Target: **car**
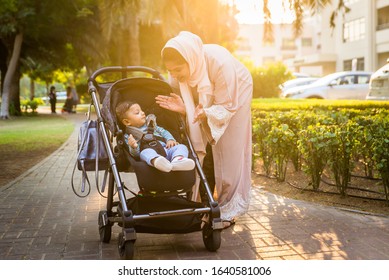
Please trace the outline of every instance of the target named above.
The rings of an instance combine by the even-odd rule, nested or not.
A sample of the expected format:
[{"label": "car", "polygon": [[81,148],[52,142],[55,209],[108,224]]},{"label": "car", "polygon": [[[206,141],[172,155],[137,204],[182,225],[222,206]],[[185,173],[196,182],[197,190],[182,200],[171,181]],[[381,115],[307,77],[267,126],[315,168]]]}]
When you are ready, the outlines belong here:
[{"label": "car", "polygon": [[296,78],[307,78],[311,77],[310,75],[305,73],[293,72],[292,75]]},{"label": "car", "polygon": [[364,71],[344,71],[342,72],[336,72],[323,77],[308,85],[295,87],[291,88],[283,93],[283,98],[288,98],[299,99],[306,98],[329,99],[348,99],[352,100],[355,99],[359,100],[366,99],[369,89],[369,83],[372,72]]},{"label": "car", "polygon": [[307,77],[305,78],[298,78],[290,80],[287,81],[280,85],[279,86],[281,93],[281,97],[285,91],[289,89],[297,86],[301,86],[310,84],[317,80],[319,78],[311,77]]},{"label": "car", "polygon": [[375,72],[371,77],[369,85],[369,92],[366,98],[368,100],[389,100],[389,60],[388,58],[387,63],[387,64],[382,67]]},{"label": "car", "polygon": [[[57,93],[56,91],[57,98],[57,102],[62,103],[64,103],[66,100],[66,91],[58,91]],[[47,104],[49,103],[49,98],[48,96],[44,96],[40,98]]]}]

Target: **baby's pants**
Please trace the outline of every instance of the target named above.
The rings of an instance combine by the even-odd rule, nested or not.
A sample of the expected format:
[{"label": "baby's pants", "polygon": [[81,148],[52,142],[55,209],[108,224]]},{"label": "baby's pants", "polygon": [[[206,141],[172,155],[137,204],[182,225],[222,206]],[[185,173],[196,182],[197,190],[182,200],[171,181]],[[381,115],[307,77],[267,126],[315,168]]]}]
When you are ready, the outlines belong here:
[{"label": "baby's pants", "polygon": [[[178,144],[168,149],[165,146],[164,148],[167,155],[166,158],[170,161],[174,158],[178,156],[182,156],[186,158],[188,157],[188,150],[186,146],[182,144]],[[145,148],[147,149],[142,150],[140,154],[140,159],[144,161],[149,165],[152,166],[151,161],[153,159],[160,156],[155,150],[150,148]]]}]

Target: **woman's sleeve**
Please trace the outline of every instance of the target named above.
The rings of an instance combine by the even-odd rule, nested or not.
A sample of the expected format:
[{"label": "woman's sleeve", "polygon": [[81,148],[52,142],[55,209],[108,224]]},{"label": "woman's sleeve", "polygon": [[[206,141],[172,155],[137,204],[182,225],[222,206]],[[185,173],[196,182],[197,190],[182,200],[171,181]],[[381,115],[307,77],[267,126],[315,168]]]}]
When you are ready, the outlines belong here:
[{"label": "woman's sleeve", "polygon": [[213,141],[211,141],[211,143],[216,144],[216,142],[220,139],[227,127],[234,113],[231,112],[221,105],[213,105],[209,107],[204,109],[207,116],[207,124],[210,130]]},{"label": "woman's sleeve", "polygon": [[227,60],[212,73],[210,73],[213,77],[213,84],[214,88],[213,92],[214,98],[213,103],[210,107],[204,108],[207,118],[207,123],[210,129],[212,137],[216,143],[224,133],[231,119],[238,107],[238,78],[233,61]]}]

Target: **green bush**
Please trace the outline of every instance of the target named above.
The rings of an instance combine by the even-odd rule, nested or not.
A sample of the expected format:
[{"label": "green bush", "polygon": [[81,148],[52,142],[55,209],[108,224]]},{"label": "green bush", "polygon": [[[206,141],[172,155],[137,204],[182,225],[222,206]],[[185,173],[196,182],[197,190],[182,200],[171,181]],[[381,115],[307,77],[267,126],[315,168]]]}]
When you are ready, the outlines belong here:
[{"label": "green bush", "polygon": [[356,162],[362,162],[366,168],[365,172],[368,178],[378,174],[383,182],[386,198],[389,203],[389,111],[387,102],[377,103],[365,102],[354,101],[355,108],[351,108],[351,103],[347,105],[334,102],[328,102],[326,107],[322,104],[313,105],[310,101],[304,104],[305,109],[299,110],[284,109],[289,106],[282,102],[277,106],[272,103],[273,108],[277,107],[277,111],[266,110],[266,100],[263,102],[255,100],[252,107],[254,160],[260,158],[263,162],[264,168],[267,175],[272,175],[272,168],[275,167],[275,176],[282,182],[285,178],[287,162],[292,161],[295,167],[301,164],[303,171],[310,175],[312,188],[318,190],[323,172],[325,168],[333,179],[338,190],[341,195],[347,195],[348,186]]},{"label": "green bush", "polygon": [[387,202],[389,203],[389,116],[381,114],[375,117],[375,121],[373,125],[374,136],[372,147],[373,158],[376,163],[376,167],[380,174],[383,184]]},{"label": "green bush", "polygon": [[283,63],[278,62],[278,63],[271,64],[267,67],[256,67],[248,66],[252,76],[253,80],[253,98],[264,98],[279,97],[280,92],[279,85],[293,77],[292,73],[288,71],[287,67]]},{"label": "green bush", "polygon": [[31,109],[31,113],[36,113],[36,111],[39,105],[44,105],[44,101],[40,98],[34,98],[33,100],[25,99],[21,101],[22,110],[26,113],[28,113]]}]

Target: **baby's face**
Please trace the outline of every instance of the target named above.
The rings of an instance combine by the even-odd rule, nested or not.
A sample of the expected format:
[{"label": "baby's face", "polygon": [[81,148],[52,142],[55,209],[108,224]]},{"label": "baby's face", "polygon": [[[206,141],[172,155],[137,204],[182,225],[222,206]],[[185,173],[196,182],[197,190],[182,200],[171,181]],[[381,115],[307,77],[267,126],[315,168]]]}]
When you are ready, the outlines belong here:
[{"label": "baby's face", "polygon": [[123,123],[126,125],[128,125],[136,127],[140,127],[144,125],[146,121],[146,117],[145,113],[141,110],[141,108],[138,104],[134,104],[126,111],[125,118],[123,119]]}]

